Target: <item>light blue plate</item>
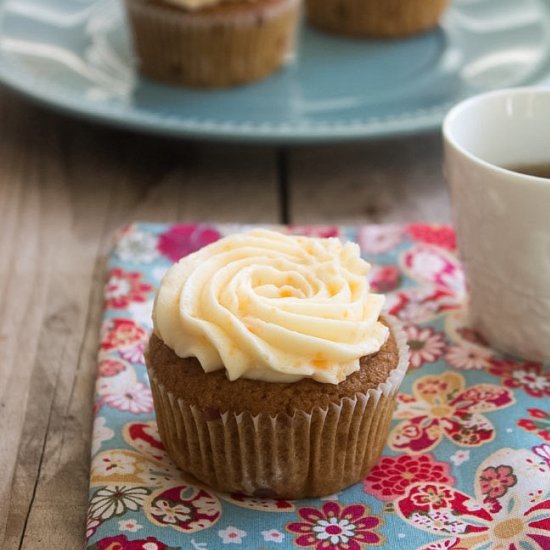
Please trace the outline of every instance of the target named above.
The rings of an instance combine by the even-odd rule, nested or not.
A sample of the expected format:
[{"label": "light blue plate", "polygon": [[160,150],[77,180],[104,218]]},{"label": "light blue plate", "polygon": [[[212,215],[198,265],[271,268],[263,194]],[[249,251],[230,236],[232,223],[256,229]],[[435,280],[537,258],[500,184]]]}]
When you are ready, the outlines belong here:
[{"label": "light blue plate", "polygon": [[166,86],[141,79],[136,75],[122,7],[117,0],[0,0],[0,81],[33,98],[65,111],[124,127],[183,137],[291,144],[389,136],[430,130],[438,127],[447,109],[461,98],[489,89],[522,85],[550,85],[550,0],[455,0],[439,28],[421,36],[397,41],[366,41],[337,38],[303,27],[297,55],[284,69],[261,83],[224,91],[196,91]]}]

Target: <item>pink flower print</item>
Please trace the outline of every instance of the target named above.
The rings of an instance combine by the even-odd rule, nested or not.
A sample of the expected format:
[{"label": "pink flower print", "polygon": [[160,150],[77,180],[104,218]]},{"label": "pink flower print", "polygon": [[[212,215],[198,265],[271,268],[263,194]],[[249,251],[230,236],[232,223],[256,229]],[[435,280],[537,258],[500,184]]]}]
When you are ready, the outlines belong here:
[{"label": "pink flower print", "polygon": [[401,255],[400,262],[403,270],[412,278],[423,284],[429,284],[449,291],[461,299],[465,294],[465,282],[464,273],[461,265],[455,256],[440,248],[425,244],[416,244]]},{"label": "pink flower print", "polygon": [[439,482],[453,484],[455,479],[450,475],[448,464],[435,461],[430,454],[416,456],[403,455],[396,457],[383,457],[371,470],[363,482],[364,491],[381,500],[390,501],[405,494],[406,490],[411,484],[422,481],[429,482]]},{"label": "pink flower print", "polygon": [[146,344],[148,336],[146,331],[131,320],[123,318],[109,318],[104,323],[102,329],[102,333],[100,345],[100,349],[104,351],[118,350],[132,348]]},{"label": "pink flower print", "polygon": [[400,276],[399,270],[396,266],[390,265],[384,266],[374,266],[369,274],[369,280],[372,291],[382,293],[386,293],[396,289],[399,286]]},{"label": "pink flower print", "polygon": [[437,361],[445,352],[446,344],[443,335],[437,332],[431,327],[422,328],[412,325],[410,325],[404,328],[410,352],[410,366],[414,368],[420,368],[424,363]]},{"label": "pink flower print", "polygon": [[445,356],[445,358],[451,366],[459,369],[470,370],[476,369],[477,370],[483,369],[489,366],[489,362],[491,355],[489,351],[482,348],[465,345],[454,345],[449,347]]},{"label": "pink flower print", "polygon": [[159,236],[158,245],[158,250],[164,255],[174,262],[191,253],[196,251],[201,248],[218,240],[222,236],[219,232],[211,226],[205,225],[183,224],[178,224],[170,226],[169,230]]},{"label": "pink flower print", "polygon": [[456,373],[448,372],[441,375],[433,375],[420,378],[413,384],[413,395],[399,394],[395,418],[402,420],[391,432],[389,438],[389,446],[396,451],[406,451],[410,453],[423,453],[436,447],[443,437],[447,437],[457,445],[465,447],[479,446],[494,439],[495,433],[494,427],[482,413],[486,413],[507,407],[515,402],[510,390],[489,384],[481,384],[465,389],[464,377]]},{"label": "pink flower print", "polygon": [[[463,533],[466,528],[465,524],[455,519],[452,513],[439,511],[430,511],[423,514],[415,511],[410,518],[411,522],[420,528],[429,529],[435,531],[442,531],[454,534]],[[447,548],[454,548],[450,545],[438,545],[434,544],[424,548],[423,550],[443,550]]]},{"label": "pink flower print", "polygon": [[550,485],[543,482],[541,487],[542,475],[550,474],[550,467],[542,462],[543,474],[532,475],[533,454],[526,450],[500,449],[481,463],[475,477],[475,498],[452,487],[442,484],[413,484],[405,495],[395,502],[395,512],[409,525],[434,535],[445,536],[423,548],[438,548],[478,550],[486,549],[517,550],[524,548],[543,550],[550,547]]},{"label": "pink flower print", "polygon": [[489,499],[501,498],[507,491],[509,487],[514,486],[517,482],[517,478],[510,466],[502,465],[496,466],[498,467],[490,466],[482,470],[479,480],[481,489],[481,493]]},{"label": "pink flower print", "polygon": [[133,346],[119,349],[119,353],[122,359],[132,363],[144,363],[144,359],[145,343],[141,342]]},{"label": "pink flower print", "polygon": [[416,487],[417,491],[411,491],[410,498],[418,510],[427,511],[438,510],[444,508],[449,508],[453,499],[453,494],[451,490],[443,488],[439,485],[433,484],[421,484]]},{"label": "pink flower print", "polygon": [[221,516],[221,506],[218,499],[213,495],[198,487],[191,485],[181,485],[182,480],[181,474],[171,475],[174,482],[179,481],[178,486],[173,483],[167,485],[163,483],[160,488],[150,496],[144,508],[146,516],[152,523],[161,527],[170,527],[175,530],[184,533],[192,533],[207,529],[216,523]]},{"label": "pink flower print", "polygon": [[550,410],[547,412],[541,409],[531,408],[528,411],[531,418],[525,419],[521,419],[516,423],[525,430],[536,434],[546,441],[550,441]]},{"label": "pink flower print", "polygon": [[186,483],[181,471],[178,471],[163,449],[155,421],[147,422],[130,422],[118,427],[118,432],[133,450],[117,449],[106,451],[94,457],[92,465],[91,487],[101,487],[91,498],[89,516],[105,520],[115,515],[122,519],[129,517],[125,514],[128,510],[143,512],[149,524],[183,533],[193,533],[208,529],[221,518],[221,505],[217,496],[191,484]]},{"label": "pink flower print", "polygon": [[402,226],[397,224],[388,224],[386,225],[369,225],[361,227],[358,232],[358,242],[362,251],[367,254],[379,254],[386,253],[390,251],[401,243],[404,236],[404,232]]},{"label": "pink flower print", "polygon": [[115,359],[107,358],[99,362],[97,372],[98,370],[98,376],[105,377],[110,377],[115,376],[120,373],[126,369],[126,365],[122,362]]},{"label": "pink flower print", "polygon": [[269,529],[271,530],[266,530],[261,532],[264,541],[269,542],[282,543],[284,539],[285,535],[281,532],[276,529]]},{"label": "pink flower print", "polygon": [[160,499],[155,502],[155,505],[151,507],[150,512],[153,515],[161,522],[167,524],[175,524],[179,522],[185,522],[191,518],[191,509],[182,503],[174,504],[164,499]]},{"label": "pink flower print", "polygon": [[237,544],[241,544],[243,538],[247,535],[246,531],[237,528],[232,526],[228,526],[227,528],[222,530],[218,531],[218,536],[223,540],[221,541],[225,544],[233,543]]},{"label": "pink flower print", "polygon": [[294,540],[294,545],[303,548],[313,548],[317,550],[359,550],[365,545],[377,545],[383,542],[382,537],[375,531],[381,525],[381,521],[378,517],[369,515],[370,511],[367,506],[360,504],[354,504],[344,507],[333,501],[324,503],[321,509],[311,508],[302,508],[298,510],[298,514],[303,521],[288,524],[286,528],[290,532],[298,535]]},{"label": "pink flower print", "polygon": [[432,244],[446,249],[452,251],[456,249],[456,236],[454,231],[451,227],[425,224],[409,224],[406,231],[412,240],[419,241],[428,244]]},{"label": "pink flower print", "polygon": [[420,323],[431,320],[451,310],[461,307],[462,299],[449,290],[430,286],[424,286],[420,287],[409,287],[391,294],[387,296],[386,308],[388,312],[406,323]]},{"label": "pink flower print", "polygon": [[122,388],[117,388],[111,393],[107,393],[102,397],[102,401],[110,407],[124,412],[128,412],[133,414],[150,413],[153,409],[153,402],[150,388],[141,382],[137,382]]},{"label": "pink flower print", "polygon": [[143,302],[147,301],[149,295],[153,290],[153,286],[147,283],[142,282],[142,274],[139,272],[128,272],[120,268],[115,268],[109,273],[108,280],[105,290],[105,295],[106,307],[114,309],[125,309],[133,302]]},{"label": "pink flower print", "polygon": [[529,395],[533,397],[540,398],[550,396],[550,370],[544,371],[543,367],[541,363],[527,362],[518,362],[511,360],[506,360],[492,359],[489,369],[490,373],[501,377],[501,382],[506,386],[512,388],[521,388]]},{"label": "pink flower print", "polygon": [[124,520],[120,520],[118,523],[120,532],[121,531],[125,531],[129,532],[134,533],[143,528],[144,527],[135,520],[136,519],[128,519]]},{"label": "pink flower print", "polygon": [[470,459],[470,451],[461,449],[455,452],[450,458],[451,462],[456,466],[458,466],[462,464]]},{"label": "pink flower print", "polygon": [[168,546],[154,537],[147,537],[146,539],[134,540],[128,540],[127,535],[118,535],[113,537],[109,537],[102,539],[92,546],[87,548],[90,550],[178,550],[174,547]]}]

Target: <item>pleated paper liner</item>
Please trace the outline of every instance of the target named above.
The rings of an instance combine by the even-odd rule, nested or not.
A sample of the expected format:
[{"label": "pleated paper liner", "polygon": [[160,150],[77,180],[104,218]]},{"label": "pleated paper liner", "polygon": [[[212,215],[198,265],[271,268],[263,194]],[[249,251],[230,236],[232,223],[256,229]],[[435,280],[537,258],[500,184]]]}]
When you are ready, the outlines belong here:
[{"label": "pleated paper liner", "polygon": [[223,87],[255,81],[266,77],[283,64],[293,47],[299,12],[299,0],[261,0],[243,5],[243,9],[213,11],[209,10],[187,11],[160,1],[142,0],[125,0],[140,70],[146,77],[170,83],[200,87]]},{"label": "pleated paper liner", "polygon": [[406,36],[428,30],[436,25],[448,4],[450,0],[306,0],[307,18],[311,24],[323,30],[344,35],[394,38]]}]

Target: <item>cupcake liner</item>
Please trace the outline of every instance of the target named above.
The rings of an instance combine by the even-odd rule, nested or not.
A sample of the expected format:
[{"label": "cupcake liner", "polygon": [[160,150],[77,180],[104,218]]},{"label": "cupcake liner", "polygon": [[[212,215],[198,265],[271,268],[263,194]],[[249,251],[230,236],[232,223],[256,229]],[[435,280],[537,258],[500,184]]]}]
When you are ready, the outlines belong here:
[{"label": "cupcake liner", "polygon": [[377,37],[400,37],[428,30],[436,25],[450,0],[306,0],[307,18],[311,24],[321,29],[340,34]]},{"label": "cupcake liner", "polygon": [[227,13],[218,13],[210,11],[186,11],[158,2],[147,0],[126,0],[126,6],[140,70],[144,75],[162,81],[193,86],[220,87],[255,81],[268,75],[281,66],[293,48],[299,10],[299,0],[281,0],[277,2],[252,1],[246,9]]},{"label": "cupcake liner", "polygon": [[292,414],[282,413],[277,415],[223,412],[202,409],[177,398],[156,380],[153,367],[149,371],[160,435],[168,453],[177,465],[200,481],[222,492],[241,493],[259,497],[282,498],[300,498],[321,496],[334,493],[362,479],[377,461],[385,444],[399,386],[408,367],[408,350],[405,336],[394,319],[384,316],[399,349],[399,361],[384,383],[352,398],[346,397],[323,408],[317,407],[309,412],[296,411]]}]

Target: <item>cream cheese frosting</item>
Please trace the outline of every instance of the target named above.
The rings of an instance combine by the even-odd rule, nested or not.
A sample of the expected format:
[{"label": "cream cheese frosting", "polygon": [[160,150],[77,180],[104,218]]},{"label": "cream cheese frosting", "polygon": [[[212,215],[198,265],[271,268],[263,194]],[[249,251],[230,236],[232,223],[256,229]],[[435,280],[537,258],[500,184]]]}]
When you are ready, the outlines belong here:
[{"label": "cream cheese frosting", "polygon": [[310,377],[319,382],[337,384],[360,368],[360,357],[377,352],[387,340],[389,329],[378,321],[385,297],[371,292],[366,276],[371,266],[360,257],[359,247],[353,243],[343,243],[336,238],[324,239],[289,235],[267,230],[254,230],[249,232],[230,235],[182,259],[168,270],[162,281],[154,303],[153,320],[155,333],[181,358],[196,357],[206,373],[225,368],[230,381],[241,377],[271,382],[291,382]]}]

